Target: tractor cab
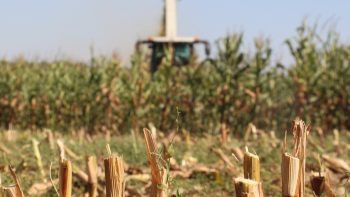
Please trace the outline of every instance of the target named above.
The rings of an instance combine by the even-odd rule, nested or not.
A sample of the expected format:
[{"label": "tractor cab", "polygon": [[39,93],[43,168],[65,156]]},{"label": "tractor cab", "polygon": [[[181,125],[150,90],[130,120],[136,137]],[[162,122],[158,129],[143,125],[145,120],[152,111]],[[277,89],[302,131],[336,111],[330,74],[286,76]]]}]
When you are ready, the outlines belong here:
[{"label": "tractor cab", "polygon": [[164,19],[165,35],[161,37],[152,37],[146,40],[141,40],[136,43],[136,50],[140,50],[141,45],[147,45],[150,50],[150,68],[151,72],[155,72],[161,64],[164,57],[170,55],[172,65],[177,66],[185,66],[189,64],[194,54],[195,45],[202,44],[204,45],[206,58],[208,58],[210,52],[210,48],[208,42],[204,40],[201,40],[195,37],[177,37],[176,8],[176,0],[165,0]]},{"label": "tractor cab", "polygon": [[158,38],[151,38],[148,40],[142,41],[138,41],[136,45],[136,50],[140,50],[141,45],[147,45],[151,52],[150,57],[150,68],[151,72],[157,71],[159,66],[167,55],[170,55],[171,61],[171,65],[179,67],[189,65],[194,55],[194,51],[195,45],[200,45],[200,44],[204,45],[205,51],[205,55],[208,57],[210,53],[210,49],[209,45],[207,41],[201,40],[194,38],[186,38],[181,39],[181,38],[174,40],[168,40],[160,37]]}]

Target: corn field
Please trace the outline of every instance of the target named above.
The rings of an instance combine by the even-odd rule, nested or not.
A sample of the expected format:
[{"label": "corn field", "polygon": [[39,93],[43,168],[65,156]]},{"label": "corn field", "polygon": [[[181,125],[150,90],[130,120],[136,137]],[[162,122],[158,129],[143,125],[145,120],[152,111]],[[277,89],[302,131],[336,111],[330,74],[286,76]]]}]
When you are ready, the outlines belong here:
[{"label": "corn field", "polygon": [[0,123],[2,128],[35,129],[42,129],[46,128],[62,131],[82,129],[90,133],[107,132],[126,133],[131,129],[138,130],[152,121],[156,127],[166,131],[180,126],[194,132],[208,131],[217,134],[225,125],[237,134],[241,134],[245,126],[252,122],[260,128],[280,130],[288,128],[289,120],[297,116],[326,131],[330,129],[350,129],[350,46],[342,44],[337,33],[331,30],[326,36],[318,32],[317,28],[303,25],[297,29],[297,35],[285,41],[294,62],[289,66],[272,60],[273,50],[270,46],[268,39],[260,38],[255,40],[255,48],[252,53],[243,51],[243,34],[231,34],[219,40],[216,45],[217,53],[212,61],[201,64],[194,64],[189,67],[173,68],[166,58],[160,70],[153,75],[149,73],[145,54],[134,54],[130,67],[125,67],[115,58],[92,58],[90,63],[81,63],[69,61],[39,62],[30,62],[20,59],[14,61],[0,60]]},{"label": "corn field", "polygon": [[1,196],[12,196],[16,197],[31,196],[58,196],[62,197],[81,196],[95,197],[100,196],[114,197],[137,196],[165,197],[170,196],[235,196],[240,197],[249,196],[253,197],[272,196],[324,196],[331,197],[349,195],[349,148],[350,134],[334,132],[334,136],[311,133],[311,127],[298,118],[292,122],[292,126],[283,140],[277,138],[274,133],[261,130],[250,123],[250,129],[246,129],[244,140],[230,137],[223,143],[224,139],[209,135],[201,138],[192,136],[188,133],[174,131],[168,135],[164,135],[152,127],[130,136],[124,135],[111,138],[103,135],[90,135],[86,133],[65,136],[48,130],[44,132],[22,131],[9,130],[1,133],[0,156],[0,169],[1,175],[0,192]]}]

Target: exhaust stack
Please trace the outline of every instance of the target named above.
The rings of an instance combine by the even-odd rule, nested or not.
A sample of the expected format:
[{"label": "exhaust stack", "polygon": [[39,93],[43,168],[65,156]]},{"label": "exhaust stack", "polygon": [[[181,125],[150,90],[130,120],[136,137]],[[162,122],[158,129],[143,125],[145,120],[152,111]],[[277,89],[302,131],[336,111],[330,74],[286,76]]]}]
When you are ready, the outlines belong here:
[{"label": "exhaust stack", "polygon": [[176,11],[177,13],[176,4],[176,0],[165,0],[166,4],[165,7],[166,17],[166,37],[169,38],[176,38],[177,36],[177,16]]}]

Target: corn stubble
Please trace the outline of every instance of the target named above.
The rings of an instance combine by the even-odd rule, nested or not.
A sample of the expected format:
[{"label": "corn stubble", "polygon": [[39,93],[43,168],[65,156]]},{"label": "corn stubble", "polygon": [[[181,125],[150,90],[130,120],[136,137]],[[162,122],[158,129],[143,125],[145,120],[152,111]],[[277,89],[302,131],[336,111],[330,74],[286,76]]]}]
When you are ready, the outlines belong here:
[{"label": "corn stubble", "polygon": [[152,134],[148,129],[144,129],[144,135],[148,159],[151,170],[151,178],[152,182],[150,196],[153,197],[166,197],[167,195],[167,190],[168,186],[167,181],[167,175],[166,171],[163,166],[159,163],[161,162],[165,162],[160,158],[157,147],[156,143]]},{"label": "corn stubble", "polygon": [[244,178],[238,178],[234,179],[234,183],[236,194],[237,197],[264,197],[263,193],[262,184],[260,181],[260,160],[258,156],[258,155],[249,152],[248,148],[246,146],[246,150],[244,154],[243,162]]},{"label": "corn stubble", "polygon": [[72,165],[70,161],[68,160],[63,159],[60,161],[59,172],[59,196],[62,197],[71,197],[72,189]]},{"label": "corn stubble", "polygon": [[88,177],[89,191],[89,197],[96,197],[97,195],[98,180],[97,175],[97,164],[96,157],[94,156],[89,156],[86,158],[87,170]]},{"label": "corn stubble", "polygon": [[246,151],[244,155],[244,161],[243,165],[244,171],[244,176],[245,178],[254,180],[258,182],[260,182],[260,161],[258,155],[251,153],[250,153],[247,148]]},{"label": "corn stubble", "polygon": [[[303,197],[305,194],[305,174],[306,148],[306,144],[310,129],[311,128],[298,118],[294,120],[292,129],[293,133],[293,144],[292,153],[287,152],[287,138],[285,137],[282,148],[281,154],[282,158],[281,169],[282,191],[282,196],[287,197]],[[155,138],[156,133],[144,128],[144,136],[146,147],[146,151],[151,171],[151,185],[149,193],[151,197],[166,197],[169,193],[169,182],[166,159],[162,153],[158,151],[157,144]],[[264,197],[261,179],[260,170],[260,159],[258,155],[249,151],[247,147],[242,155],[243,167],[243,177],[233,179],[236,195],[238,197]],[[112,153],[108,144],[107,147],[108,156],[104,159],[105,177],[106,197],[124,197],[126,194],[125,190],[126,186],[123,158]],[[59,197],[72,197],[72,173],[73,167],[71,162],[65,158],[65,148],[63,142],[59,140],[57,142],[60,152],[59,169]],[[315,196],[321,196],[334,197],[335,195],[331,187],[326,171],[322,170],[321,161],[320,163],[320,170],[316,173],[311,173],[310,180],[310,184]],[[88,186],[90,197],[95,197],[104,192],[98,184],[97,165],[97,160],[95,156],[90,156],[86,158],[87,171],[85,182]],[[20,186],[17,176],[13,169],[8,167],[15,184],[8,186],[1,186],[0,196],[23,197],[23,192]],[[227,159],[223,159],[231,167],[235,166]],[[221,150],[213,149],[217,154],[223,154]],[[34,148],[38,150],[37,144],[33,140]],[[37,155],[37,160],[40,161],[41,157]],[[43,165],[38,165],[39,169]],[[347,167],[342,167],[342,169],[347,169]],[[77,172],[76,167],[73,172]]]},{"label": "corn stubble", "polygon": [[308,136],[310,129],[309,125],[306,125],[305,122],[298,118],[296,118],[293,123],[292,132],[293,130],[293,154],[287,153],[287,141],[285,137],[282,149],[282,162],[281,166],[282,182],[282,192],[283,196],[288,196],[290,197],[294,196],[303,197],[305,192],[305,170],[306,148],[307,136]]},{"label": "corn stubble", "polygon": [[10,185],[12,186],[4,187],[3,190],[4,192],[7,196],[12,197],[21,197],[21,196],[18,192],[15,185]]},{"label": "corn stubble", "polygon": [[8,186],[2,186],[1,184],[0,191],[0,196],[18,197],[23,197],[24,195],[22,190],[18,179],[16,174],[14,170],[11,166],[8,166],[8,168],[12,177],[13,181],[14,179],[15,184]]},{"label": "corn stubble", "polygon": [[298,177],[300,165],[300,160],[297,158],[287,153],[283,153],[282,156],[282,163],[281,167],[282,177],[282,192],[283,196],[296,196],[298,183]]},{"label": "corn stubble", "polygon": [[319,172],[315,173],[314,171],[311,175],[310,179],[311,187],[313,191],[316,196],[323,196],[323,195],[327,197],[335,197],[335,194],[331,187],[331,186],[329,182],[329,178],[326,173]]},{"label": "corn stubble", "polygon": [[124,171],[124,167],[123,160],[120,156],[112,155],[108,145],[107,148],[109,153],[108,157],[104,159],[105,172],[106,188],[106,196],[109,197],[123,197],[125,194],[125,188]]},{"label": "corn stubble", "polygon": [[63,141],[59,140],[56,141],[56,142],[59,149],[59,196],[62,197],[71,197],[72,191],[72,165],[70,161],[66,159],[65,154],[65,147]]},{"label": "corn stubble", "polygon": [[242,178],[236,178],[235,180],[234,178],[234,183],[237,197],[260,197],[260,183],[259,183],[256,181],[248,179]]}]

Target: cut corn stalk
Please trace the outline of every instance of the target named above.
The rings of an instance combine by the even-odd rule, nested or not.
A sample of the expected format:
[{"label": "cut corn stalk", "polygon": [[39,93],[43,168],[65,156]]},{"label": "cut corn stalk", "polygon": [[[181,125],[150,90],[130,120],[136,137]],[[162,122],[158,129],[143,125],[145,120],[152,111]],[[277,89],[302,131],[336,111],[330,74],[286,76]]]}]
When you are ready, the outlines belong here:
[{"label": "cut corn stalk", "polygon": [[256,126],[254,124],[250,123],[249,124],[245,131],[244,138],[243,138],[245,143],[246,142],[249,140],[251,134],[253,134],[254,139],[256,139],[257,135],[256,137],[257,130]]},{"label": "cut corn stalk", "polygon": [[282,176],[282,195],[286,197],[292,197],[296,196],[298,183],[298,177],[300,165],[300,162],[298,158],[294,157],[287,153],[283,153],[282,156],[281,174]]},{"label": "cut corn stalk", "polygon": [[89,197],[96,197],[97,195],[97,182],[98,184],[97,175],[97,166],[96,157],[94,156],[89,156],[86,158],[87,166],[88,181],[89,187]]},{"label": "cut corn stalk", "polygon": [[12,154],[12,151],[7,148],[4,144],[0,144],[0,151],[1,151],[6,154]]},{"label": "cut corn stalk", "polygon": [[64,160],[65,158],[65,150],[63,142],[61,140],[57,140],[56,142],[59,148],[59,157],[60,161]]},{"label": "cut corn stalk", "polygon": [[5,196],[12,197],[20,197],[22,196],[17,193],[16,185],[10,185],[12,186],[4,187],[3,186],[3,190],[5,194]]},{"label": "cut corn stalk", "polygon": [[[89,175],[82,170],[77,167],[78,166],[73,165],[72,167],[73,173],[73,177],[75,177],[79,180],[88,185],[89,185]],[[100,193],[105,193],[105,188],[104,188],[101,186],[97,184],[97,191]]]},{"label": "cut corn stalk", "polygon": [[294,155],[298,157],[300,163],[299,167],[300,167],[299,173],[298,194],[299,197],[303,197],[304,196],[305,186],[305,170],[306,150],[307,137],[310,129],[308,124],[306,126],[305,122],[298,118],[294,121],[293,131],[294,139]]},{"label": "cut corn stalk", "polygon": [[60,161],[59,172],[59,193],[60,197],[71,197],[72,187],[72,166],[70,161],[63,159]]},{"label": "cut corn stalk", "polygon": [[261,184],[258,182],[253,180],[242,178],[236,178],[235,180],[234,178],[234,183],[236,194],[237,197],[262,197]]},{"label": "cut corn stalk", "polygon": [[244,172],[244,178],[253,180],[259,182],[260,182],[260,163],[258,155],[251,153],[247,150],[249,149],[247,147],[246,150],[244,154],[244,160],[243,164]]},{"label": "cut corn stalk", "polygon": [[311,184],[311,187],[313,191],[316,196],[320,196],[324,195],[328,197],[334,197],[335,195],[330,186],[327,176],[324,175],[324,173],[319,173],[312,173],[311,176],[310,180]]},{"label": "cut corn stalk", "polygon": [[42,160],[39,148],[39,143],[34,137],[32,140],[33,150],[37,161],[37,165],[38,167],[43,181],[46,181],[46,175],[43,167]]},{"label": "cut corn stalk", "polygon": [[[286,136],[282,148],[282,162],[281,166],[282,174],[282,188],[284,196],[294,196],[303,197],[305,189],[305,170],[306,148],[307,137],[310,129],[308,124],[307,126],[301,119],[297,118],[293,122],[293,153],[292,155],[288,154],[286,148],[287,147]],[[296,190],[293,189],[296,188]]]},{"label": "cut corn stalk", "polygon": [[225,123],[222,123],[221,126],[220,130],[221,136],[221,142],[223,145],[227,143],[228,137],[228,129]]},{"label": "cut corn stalk", "polygon": [[236,147],[231,150],[232,152],[232,153],[236,159],[240,162],[242,162],[244,159],[244,154],[242,150],[238,147]]},{"label": "cut corn stalk", "polygon": [[159,155],[158,154],[158,150],[154,139],[151,132],[147,129],[143,129],[144,133],[146,148],[147,155],[151,170],[152,183],[151,188],[151,192],[150,196],[153,197],[166,197],[167,195],[167,177],[166,170],[158,163],[160,162],[164,162],[158,160]]},{"label": "cut corn stalk", "polygon": [[124,166],[122,158],[118,156],[112,154],[110,150],[109,145],[107,145],[107,148],[109,155],[104,161],[105,170],[106,190],[106,196],[109,197],[123,197],[125,194],[124,189],[125,191],[124,170]]},{"label": "cut corn stalk", "polygon": [[185,129],[181,130],[183,131],[183,133],[185,140],[186,144],[188,147],[192,144],[191,140],[191,136],[190,132]]},{"label": "cut corn stalk", "polygon": [[9,166],[9,169],[12,177],[15,182],[15,184],[7,187],[2,187],[2,188],[5,194],[6,193],[8,196],[13,197],[24,197],[23,192],[20,186],[19,181],[15,172],[12,168],[13,167]]},{"label": "cut corn stalk", "polygon": [[66,153],[70,158],[71,158],[75,160],[79,160],[81,157],[76,154],[70,149],[66,146],[64,145],[63,141],[59,139],[59,140],[56,141],[59,148],[60,156],[60,158],[65,158]]},{"label": "cut corn stalk", "polygon": [[326,163],[329,168],[337,172],[342,173],[348,172],[350,171],[350,167],[348,163],[342,159],[338,158],[334,158],[328,155],[322,155],[322,160]]},{"label": "cut corn stalk", "polygon": [[311,185],[313,191],[316,196],[321,196],[323,194],[325,185],[325,177],[322,175],[318,175],[320,174],[316,175],[312,174],[310,179]]},{"label": "cut corn stalk", "polygon": [[54,136],[51,130],[47,129],[46,128],[45,132],[47,135],[47,140],[50,146],[50,148],[52,151],[55,147]]}]

